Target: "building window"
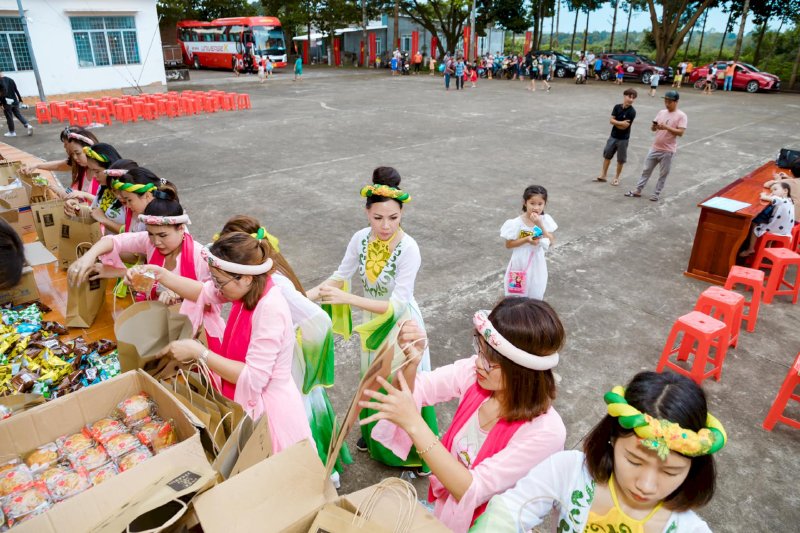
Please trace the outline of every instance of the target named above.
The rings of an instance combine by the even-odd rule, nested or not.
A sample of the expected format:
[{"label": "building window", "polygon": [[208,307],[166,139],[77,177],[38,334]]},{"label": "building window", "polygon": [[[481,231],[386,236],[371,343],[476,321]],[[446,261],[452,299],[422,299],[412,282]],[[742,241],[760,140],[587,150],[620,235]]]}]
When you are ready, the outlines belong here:
[{"label": "building window", "polygon": [[0,17],[0,71],[15,71],[32,70],[32,62],[30,53],[25,36],[21,20],[17,17]]},{"label": "building window", "polygon": [[401,40],[402,46],[401,44],[401,49],[404,51],[409,52],[411,51],[412,41],[410,33],[402,36]]},{"label": "building window", "polygon": [[382,40],[379,36],[376,39],[376,53],[379,57],[383,52],[383,49]]},{"label": "building window", "polygon": [[86,67],[131,64],[136,64],[140,63],[137,34],[133,16],[114,17],[70,17],[79,66]]}]

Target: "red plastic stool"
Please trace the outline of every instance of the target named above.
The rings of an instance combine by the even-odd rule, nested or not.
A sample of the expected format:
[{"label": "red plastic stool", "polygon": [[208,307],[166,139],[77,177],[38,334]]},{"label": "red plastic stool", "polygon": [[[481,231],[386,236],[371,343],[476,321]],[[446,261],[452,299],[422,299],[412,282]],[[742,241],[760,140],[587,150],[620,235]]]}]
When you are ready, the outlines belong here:
[{"label": "red plastic stool", "polygon": [[70,109],[70,125],[73,126],[86,127],[90,124],[89,115],[88,111],[83,109],[76,108]]},{"label": "red plastic stool", "polygon": [[58,118],[56,119],[62,122],[70,119],[70,109],[66,103],[62,102],[56,102],[56,110],[54,114],[53,114],[51,109],[51,115]]},{"label": "red plastic stool", "polygon": [[716,286],[712,286],[702,292],[697,301],[694,310],[708,315],[725,323],[727,327],[728,339],[729,346],[736,347],[738,343],[739,333],[744,307],[744,297],[738,293]]},{"label": "red plastic stool", "polygon": [[[678,318],[673,326],[661,355],[656,371],[661,373],[666,368],[691,378],[700,385],[703,380],[713,375],[716,381],[720,381],[722,366],[727,350],[727,327],[725,323],[697,311],[693,311]],[[686,361],[690,355],[694,355],[692,367],[688,370],[670,361],[670,356],[677,353],[677,361]],[[680,333],[684,333],[677,348],[673,348]],[[710,350],[713,345],[716,349],[715,358],[710,357]],[[706,373],[706,367],[709,362],[713,368]]]},{"label": "red plastic stool", "polygon": [[751,264],[751,267],[757,269],[770,269],[772,265],[764,262],[765,257],[764,254],[765,250],[772,248],[785,248],[790,249],[792,245],[792,237],[788,235],[779,235],[768,232],[759,237],[755,257]]},{"label": "red plastic stool", "polygon": [[792,241],[791,250],[797,253],[800,253],[800,222],[797,222],[792,230]]},{"label": "red plastic stool", "polygon": [[129,104],[117,104],[115,111],[115,115],[116,119],[124,123],[131,122],[131,121],[136,122],[137,118],[135,115],[133,106]]},{"label": "red plastic stool", "polygon": [[[764,302],[768,304],[771,303],[774,296],[783,295],[789,295],[793,296],[792,304],[796,304],[800,295],[800,254],[794,252],[785,248],[770,248],[765,251],[765,259],[771,260],[773,265],[770,273],[768,277],[764,295]],[[796,268],[795,279],[793,284],[788,281],[785,277],[789,268],[794,265]],[[785,285],[789,289],[780,289]]]},{"label": "red plastic stool", "polygon": [[207,96],[203,97],[204,112],[211,113],[215,113],[217,110],[217,99],[213,96]]},{"label": "red plastic stool", "polygon": [[220,95],[219,100],[221,103],[221,108],[226,111],[231,111],[236,109],[236,95],[226,94]]},{"label": "red plastic stool", "polygon": [[39,124],[48,123],[52,123],[52,119],[49,106],[48,104],[40,102],[36,104],[36,117]]},{"label": "red plastic stool", "polygon": [[239,94],[237,98],[237,107],[239,110],[244,109],[251,109],[251,103],[250,98],[248,94]]},{"label": "red plastic stool", "polygon": [[152,103],[143,103],[142,106],[142,115],[145,120],[155,120],[157,117],[157,108],[156,104]]},{"label": "red plastic stool", "polygon": [[738,266],[733,266],[730,271],[725,284],[724,288],[731,291],[736,285],[740,284],[751,289],[753,293],[749,302],[745,299],[744,304],[744,308],[747,312],[742,312],[741,321],[747,323],[747,332],[753,332],[755,328],[762,296],[765,276],[764,271]]},{"label": "red plastic stool", "polygon": [[105,107],[101,106],[89,106],[89,110],[90,119],[94,122],[101,123],[107,125],[112,125],[111,116],[109,112]]},{"label": "red plastic stool", "polygon": [[766,430],[771,431],[777,422],[781,422],[800,430],[800,421],[783,416],[783,413],[789,400],[800,401],[800,395],[794,394],[794,390],[800,382],[800,352],[788,372],[788,373],[762,425]]},{"label": "red plastic stool", "polygon": [[57,115],[57,111],[58,105],[62,102],[53,101],[48,104],[49,105],[51,116],[54,120],[58,120]]},{"label": "red plastic stool", "polygon": [[180,115],[180,105],[178,101],[173,100],[169,100],[164,103],[165,109],[165,113],[168,118],[174,118]]}]

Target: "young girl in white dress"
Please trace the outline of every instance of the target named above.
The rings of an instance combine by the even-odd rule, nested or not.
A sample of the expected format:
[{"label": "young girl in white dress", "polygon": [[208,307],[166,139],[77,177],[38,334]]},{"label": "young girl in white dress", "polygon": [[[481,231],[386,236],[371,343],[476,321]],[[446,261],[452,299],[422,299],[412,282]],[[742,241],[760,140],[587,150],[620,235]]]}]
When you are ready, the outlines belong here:
[{"label": "young girl in white dress", "polygon": [[506,296],[523,296],[542,300],[546,289],[548,274],[545,253],[554,242],[553,233],[558,227],[552,217],[544,212],[548,197],[547,189],[538,185],[533,185],[526,188],[523,194],[522,215],[508,220],[501,226],[500,235],[506,240],[505,247],[512,250],[512,255],[504,276],[504,290]]},{"label": "young girl in white dress", "polygon": [[772,212],[768,221],[764,223],[754,224],[748,244],[748,248],[739,254],[741,258],[752,255],[755,251],[757,239],[766,233],[771,233],[777,235],[790,236],[796,219],[795,207],[790,195],[791,191],[790,185],[785,182],[776,182],[770,188],[770,194],[762,193],[760,198],[765,201],[769,201],[772,208]]}]

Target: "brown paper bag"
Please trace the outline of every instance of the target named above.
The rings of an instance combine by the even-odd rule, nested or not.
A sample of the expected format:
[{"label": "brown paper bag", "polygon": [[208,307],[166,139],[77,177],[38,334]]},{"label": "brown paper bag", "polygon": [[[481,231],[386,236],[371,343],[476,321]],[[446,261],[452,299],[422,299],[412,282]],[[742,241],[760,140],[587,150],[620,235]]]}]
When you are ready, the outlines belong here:
[{"label": "brown paper bag", "polygon": [[78,286],[68,286],[68,292],[67,307],[65,323],[67,327],[83,328],[87,328],[91,326],[98,314],[104,303],[108,279],[97,279],[95,280],[90,280]]},{"label": "brown paper bag", "polygon": [[225,479],[229,478],[233,469],[237,464],[240,455],[252,435],[256,424],[249,416],[245,416],[235,428],[213,462],[212,467]]},{"label": "brown paper bag", "polygon": [[365,520],[356,516],[355,514],[346,509],[332,503],[324,505],[317,515],[308,533],[390,533],[392,530],[385,528],[370,520]]},{"label": "brown paper bag", "polygon": [[91,245],[97,242],[102,236],[99,223],[90,217],[71,217],[64,215],[61,222],[60,237],[58,250],[59,252],[59,267],[66,270],[80,255],[78,251],[78,247],[85,244]]},{"label": "brown paper bag", "polygon": [[47,249],[57,255],[60,239],[62,218],[64,215],[64,202],[61,200],[52,200],[44,202],[34,203],[31,206],[35,227],[39,241],[43,243]]},{"label": "brown paper bag", "polygon": [[148,371],[155,370],[158,365],[157,354],[173,340],[192,338],[192,324],[187,316],[171,312],[165,305],[157,301],[145,301],[135,303],[123,311],[115,320],[114,331],[117,340],[119,360],[123,372],[139,368],[143,368]]},{"label": "brown paper bag", "polygon": [[0,160],[0,186],[4,186],[9,184],[18,178],[18,171],[21,166],[21,163],[17,161],[11,161],[3,159],[4,160]]}]

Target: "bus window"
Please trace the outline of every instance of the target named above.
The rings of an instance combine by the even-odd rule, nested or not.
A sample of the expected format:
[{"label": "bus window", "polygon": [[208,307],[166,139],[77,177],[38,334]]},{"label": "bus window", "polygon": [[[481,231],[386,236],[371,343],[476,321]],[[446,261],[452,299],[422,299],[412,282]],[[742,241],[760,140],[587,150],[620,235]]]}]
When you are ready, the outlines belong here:
[{"label": "bus window", "polygon": [[255,55],[285,55],[286,49],[284,35],[281,29],[269,26],[253,26],[252,31],[253,37],[255,41]]}]

